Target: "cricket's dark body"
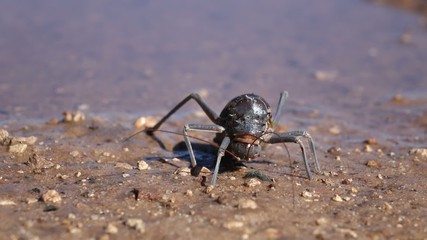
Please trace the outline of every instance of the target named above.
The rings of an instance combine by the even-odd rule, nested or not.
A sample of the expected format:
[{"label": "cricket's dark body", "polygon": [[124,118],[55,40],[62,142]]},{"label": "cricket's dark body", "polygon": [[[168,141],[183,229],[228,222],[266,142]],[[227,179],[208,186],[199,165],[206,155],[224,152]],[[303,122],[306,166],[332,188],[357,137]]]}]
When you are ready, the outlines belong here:
[{"label": "cricket's dark body", "polygon": [[217,144],[221,143],[223,138],[227,135],[230,139],[230,143],[227,149],[230,152],[241,159],[247,160],[255,158],[259,156],[261,150],[260,139],[262,135],[271,130],[272,124],[271,108],[267,102],[260,96],[253,94],[244,94],[232,99],[225,107],[217,120],[216,124],[225,128],[225,132],[217,134],[214,140]]},{"label": "cricket's dark body", "polygon": [[[320,166],[317,159],[314,142],[308,132],[304,131],[295,131],[275,133],[273,127],[278,121],[288,94],[285,90],[280,95],[279,102],[273,119],[269,104],[260,96],[253,94],[243,94],[231,100],[225,107],[219,116],[215,113],[197,93],[193,93],[189,95],[180,102],[172,109],[153,127],[145,131],[148,135],[152,135],[167,119],[186,103],[192,99],[197,102],[209,119],[215,124],[186,124],[183,129],[184,140],[189,152],[191,161],[192,169],[201,169],[197,164],[191,142],[189,132],[192,131],[216,133],[214,140],[219,146],[214,173],[211,181],[211,185],[215,185],[222,157],[226,155],[238,160],[248,160],[259,156],[261,149],[261,143],[266,143],[270,144],[292,142],[300,146],[308,178],[311,179],[312,177],[306,154],[305,148],[300,138],[308,139],[315,163],[316,168],[320,173]],[[197,171],[193,171],[197,175]]]}]

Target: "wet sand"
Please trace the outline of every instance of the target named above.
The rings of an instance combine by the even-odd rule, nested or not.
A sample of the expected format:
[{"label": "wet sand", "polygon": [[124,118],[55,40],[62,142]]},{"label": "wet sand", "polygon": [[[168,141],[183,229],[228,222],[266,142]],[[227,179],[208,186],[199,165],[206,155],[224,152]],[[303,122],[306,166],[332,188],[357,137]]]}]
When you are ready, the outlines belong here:
[{"label": "wet sand", "polygon": [[[34,3],[2,2],[0,8],[0,127],[10,134],[0,145],[0,230],[3,239],[114,239],[118,238],[177,239],[328,239],[333,238],[386,239],[422,239],[427,237],[427,187],[427,134],[427,30],[424,16],[367,1],[330,1],[321,3],[305,1],[260,3],[256,1],[216,2],[188,1],[179,2],[129,1],[120,4],[113,1],[38,2]],[[156,141],[143,134],[124,142],[122,140],[136,131],[132,123],[140,116],[160,117],[191,92],[200,92],[218,114],[229,99],[246,92],[254,92],[264,97],[275,110],[279,93],[286,89],[290,94],[278,131],[307,129],[315,139],[322,170],[312,181],[307,179],[298,147],[289,143],[290,160],[283,145],[267,145],[260,158],[246,163],[246,169],[221,172],[215,189],[207,191],[204,181],[210,182],[211,175],[193,177],[181,169],[189,166],[185,148],[176,147],[183,137],[164,133],[155,133],[167,149],[162,149]],[[195,103],[190,103],[161,128],[179,132],[185,123],[210,123]],[[202,144],[196,151],[201,162],[211,169],[216,155],[202,151],[213,148]],[[247,172],[258,171],[275,181],[271,182],[244,178]],[[86,119],[63,121],[63,111],[83,113]],[[211,140],[211,134],[201,134],[202,139]]]}]

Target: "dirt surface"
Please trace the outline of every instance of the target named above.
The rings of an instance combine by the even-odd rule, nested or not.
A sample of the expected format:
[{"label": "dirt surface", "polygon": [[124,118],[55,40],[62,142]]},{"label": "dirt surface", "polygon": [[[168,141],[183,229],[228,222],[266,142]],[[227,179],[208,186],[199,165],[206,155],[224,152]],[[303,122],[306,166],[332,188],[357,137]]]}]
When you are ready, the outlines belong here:
[{"label": "dirt surface", "polygon": [[[427,33],[424,17],[367,1],[267,1],[204,2],[188,1],[128,1],[120,3],[113,1],[72,1],[0,2],[0,31],[0,61],[0,239],[319,239],[427,239],[427,67]],[[190,92],[199,92],[218,113],[229,99],[246,92],[254,92],[264,97],[275,110],[279,94],[284,89],[290,93],[278,131],[307,130],[314,137],[322,170],[313,180],[307,180],[299,147],[293,144],[266,145],[260,158],[245,163],[246,168],[220,172],[216,187],[209,190],[210,172],[194,178],[188,172],[189,158],[180,135],[156,132],[157,140],[143,134],[122,141],[136,131],[134,123],[140,115],[157,120]],[[162,129],[180,132],[185,123],[210,123],[195,103],[190,103],[167,122]],[[201,142],[195,148],[198,161],[212,170],[216,148]],[[210,142],[213,136],[208,133],[196,135]],[[248,172],[268,179],[247,178]]]}]

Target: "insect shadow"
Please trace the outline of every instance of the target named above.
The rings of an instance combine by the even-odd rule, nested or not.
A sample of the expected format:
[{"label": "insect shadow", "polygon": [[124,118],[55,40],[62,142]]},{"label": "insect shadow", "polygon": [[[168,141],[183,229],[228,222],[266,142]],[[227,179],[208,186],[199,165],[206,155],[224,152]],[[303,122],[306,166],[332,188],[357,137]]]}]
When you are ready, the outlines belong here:
[{"label": "insect shadow", "polygon": [[[211,143],[207,140],[205,143],[195,142],[192,143],[193,149],[194,154],[197,159],[198,164],[198,168],[206,167],[211,170],[214,170],[216,161],[216,155],[218,151],[218,147],[215,143]],[[173,158],[177,158],[186,162],[191,163],[191,156],[187,148],[185,141],[181,141],[172,146],[172,156],[168,154],[167,156],[155,156],[146,157],[145,160],[155,160]],[[253,169],[252,167],[248,167],[244,162],[238,160],[229,154],[224,157],[226,161],[221,162],[219,173],[230,172],[242,169],[243,168],[248,168]],[[169,151],[161,140],[155,136],[151,136],[156,143],[165,151]],[[273,162],[266,160],[259,159],[257,160],[253,160],[254,163],[259,163],[272,164]],[[165,161],[163,162],[177,168],[182,167],[178,164],[176,164],[172,161]],[[180,135],[180,133],[174,133]]]}]

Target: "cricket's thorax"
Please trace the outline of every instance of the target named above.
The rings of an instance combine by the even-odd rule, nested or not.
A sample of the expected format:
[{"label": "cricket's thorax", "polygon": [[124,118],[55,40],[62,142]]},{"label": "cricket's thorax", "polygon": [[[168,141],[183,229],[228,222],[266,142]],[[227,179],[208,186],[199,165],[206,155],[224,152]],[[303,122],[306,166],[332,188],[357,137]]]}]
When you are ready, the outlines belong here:
[{"label": "cricket's thorax", "polygon": [[[226,105],[219,118],[219,125],[223,126],[226,130],[225,134],[230,137],[231,143],[227,149],[237,156],[243,159],[249,159],[257,157],[261,149],[260,142],[261,144],[260,138],[270,129],[272,124],[271,115],[271,109],[267,102],[262,97],[252,94],[244,94],[233,99]],[[220,134],[214,139],[218,143],[224,136],[224,134]]]}]

